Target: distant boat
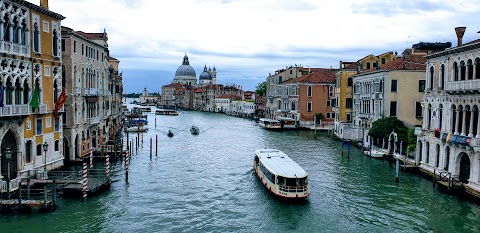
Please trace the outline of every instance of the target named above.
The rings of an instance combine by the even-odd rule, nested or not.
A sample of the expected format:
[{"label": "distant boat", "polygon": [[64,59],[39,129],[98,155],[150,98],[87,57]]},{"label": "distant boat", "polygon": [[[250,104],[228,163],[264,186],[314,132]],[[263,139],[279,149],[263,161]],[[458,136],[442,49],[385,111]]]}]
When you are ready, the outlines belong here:
[{"label": "distant boat", "polygon": [[262,183],[269,191],[277,196],[284,198],[300,199],[307,198],[310,194],[310,190],[308,182],[308,174],[295,162],[282,151],[274,149],[261,149],[255,151],[255,154],[253,166],[255,172]]},{"label": "distant boat", "polygon": [[156,115],[166,115],[175,116],[179,115],[177,111],[176,110],[168,109],[157,109],[155,112]]},{"label": "distant boat", "polygon": [[129,132],[144,132],[148,131],[148,128],[143,126],[142,127],[136,126],[131,126],[133,127],[128,127],[127,130]]},{"label": "distant boat", "polygon": [[381,151],[377,150],[373,150],[369,151],[370,150],[365,150],[364,153],[365,154],[374,158],[383,158],[385,153]]},{"label": "distant boat", "polygon": [[198,127],[194,126],[193,125],[190,129],[191,134],[194,135],[199,135],[200,131]]},{"label": "distant boat", "polygon": [[172,131],[171,133],[170,129],[167,134],[168,137],[173,137],[174,135]]},{"label": "distant boat", "polygon": [[281,130],[281,126],[280,121],[267,118],[260,118],[259,121],[259,126],[268,130]]}]

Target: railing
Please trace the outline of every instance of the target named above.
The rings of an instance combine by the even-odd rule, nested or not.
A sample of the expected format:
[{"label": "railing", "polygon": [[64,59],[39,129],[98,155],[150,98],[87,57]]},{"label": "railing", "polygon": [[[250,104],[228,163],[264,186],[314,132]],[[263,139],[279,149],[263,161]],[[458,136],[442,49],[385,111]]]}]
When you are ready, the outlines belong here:
[{"label": "railing", "polygon": [[100,121],[100,117],[98,116],[96,116],[92,118],[89,118],[86,120],[90,122],[90,124],[98,124]]},{"label": "railing", "polygon": [[29,56],[29,46],[15,43],[8,41],[1,41],[1,45],[0,52],[5,53],[12,53],[18,55]]},{"label": "railing", "polygon": [[82,171],[49,171],[48,173],[48,177],[49,179],[64,180],[77,180],[82,179]]},{"label": "railing", "polygon": [[281,186],[280,184],[279,189],[280,191],[287,192],[301,193],[307,191],[307,186]]},{"label": "railing", "polygon": [[463,187],[463,182],[460,181],[458,177],[459,176],[452,176],[451,179],[450,183],[451,185],[449,186],[454,187]]},{"label": "railing", "polygon": [[74,89],[74,94],[82,95],[82,88],[76,87]]},{"label": "railing", "polygon": [[478,91],[480,88],[480,80],[468,80],[466,81],[460,81],[446,82],[445,86],[445,90],[448,91]]},{"label": "railing", "polygon": [[[18,177],[9,181],[9,187],[10,191],[18,189],[19,185],[20,177]],[[7,192],[7,181],[0,181],[0,192]]]},{"label": "railing", "polygon": [[26,115],[30,115],[32,111],[31,112],[31,107],[28,105],[6,105],[2,108],[0,108],[0,116],[15,116]]},{"label": "railing", "polygon": [[85,94],[88,95],[98,95],[98,89],[96,88],[86,88],[85,90]]},{"label": "railing", "polygon": [[47,112],[47,105],[45,104],[40,104],[38,110],[38,112],[36,113],[42,114],[46,114]]}]

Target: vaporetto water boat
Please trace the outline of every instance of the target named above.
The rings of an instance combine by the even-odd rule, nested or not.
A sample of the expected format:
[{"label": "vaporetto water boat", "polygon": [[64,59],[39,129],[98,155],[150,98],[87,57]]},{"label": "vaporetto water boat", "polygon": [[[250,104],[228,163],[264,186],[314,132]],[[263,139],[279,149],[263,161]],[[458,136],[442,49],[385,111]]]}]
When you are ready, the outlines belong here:
[{"label": "vaporetto water boat", "polygon": [[280,197],[285,198],[301,199],[306,198],[310,195],[310,190],[308,182],[308,175],[302,167],[301,167],[282,151],[274,149],[261,149],[255,151],[255,156],[253,166],[255,172],[265,187],[272,193]]},{"label": "vaporetto water boat", "polygon": [[264,128],[268,130],[281,130],[281,126],[280,121],[267,118],[260,118],[258,123],[260,127]]}]

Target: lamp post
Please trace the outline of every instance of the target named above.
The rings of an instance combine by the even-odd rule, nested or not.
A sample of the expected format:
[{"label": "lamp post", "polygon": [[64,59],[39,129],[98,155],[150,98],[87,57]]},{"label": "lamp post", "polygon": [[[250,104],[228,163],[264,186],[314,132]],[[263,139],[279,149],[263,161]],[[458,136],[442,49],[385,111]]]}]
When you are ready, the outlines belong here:
[{"label": "lamp post", "polygon": [[10,164],[11,156],[11,152],[10,148],[6,148],[5,154],[7,162],[7,186],[8,198],[10,201]]},{"label": "lamp post", "polygon": [[47,166],[46,168],[47,160],[47,156],[48,144],[46,141],[43,145],[44,155],[45,156],[44,163],[44,179],[48,179],[47,172]]}]

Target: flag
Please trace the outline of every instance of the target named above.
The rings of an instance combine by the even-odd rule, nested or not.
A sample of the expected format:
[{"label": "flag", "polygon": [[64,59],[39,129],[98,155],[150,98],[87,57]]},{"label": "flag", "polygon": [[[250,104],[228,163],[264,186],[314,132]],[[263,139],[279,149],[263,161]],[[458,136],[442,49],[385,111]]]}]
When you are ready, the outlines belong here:
[{"label": "flag", "polygon": [[4,87],[2,82],[0,89],[0,107],[3,108],[4,106],[3,101],[4,103]]},{"label": "flag", "polygon": [[54,114],[55,120],[58,121],[58,112],[64,104],[66,99],[66,94],[65,87],[64,87],[55,105]]},{"label": "flag", "polygon": [[33,108],[38,108],[39,104],[39,100],[38,96],[39,94],[38,90],[38,86],[35,86],[34,93],[33,91],[32,97],[30,102],[30,106]]}]

